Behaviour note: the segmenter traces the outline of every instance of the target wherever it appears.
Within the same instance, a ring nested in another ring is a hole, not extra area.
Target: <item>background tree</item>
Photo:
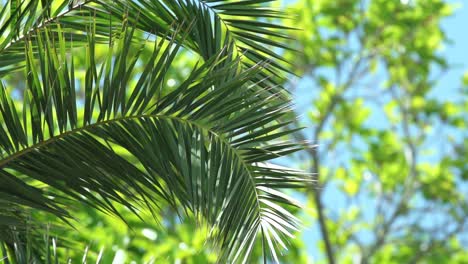
[[[466,90],[455,87],[437,88],[438,81],[451,67],[439,51],[449,41],[441,27],[441,20],[453,13],[454,5],[441,1],[329,0],[302,0],[290,5],[289,14],[299,17],[294,23],[304,29],[296,31],[291,44],[302,51],[302,56],[286,53],[288,59],[294,59],[296,69],[301,77],[287,84],[297,95],[298,113],[304,115],[298,122],[309,128],[295,134],[296,138],[313,140],[319,147],[301,154],[299,160],[312,172],[318,172],[319,189],[312,188],[307,194],[313,223],[317,220],[317,228],[304,235],[304,241],[317,242],[320,251],[313,251],[315,256],[327,263],[464,263],[468,257],[468,216],[466,151],[468,139],[466,126],[468,103]],[[320,239],[313,239],[311,232],[320,233]]]

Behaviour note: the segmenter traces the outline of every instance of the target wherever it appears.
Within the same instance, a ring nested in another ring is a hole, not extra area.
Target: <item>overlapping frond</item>
[[[289,103],[270,78],[265,77],[266,72],[278,70],[271,60],[266,61],[267,52],[252,57],[238,41],[255,50],[258,43],[266,40],[253,33],[267,33],[269,28],[282,28],[266,22],[256,22],[255,17],[280,15],[261,5],[264,1],[118,1],[110,3],[103,1],[80,2],[80,8],[75,10],[76,0],[67,5],[41,10],[42,16],[57,23],[52,26],[43,26],[35,35],[9,33],[10,40],[2,39],[4,53],[0,50],[0,59],[11,53],[14,47],[22,47],[24,60],[14,60],[24,64],[25,88],[11,87],[1,82],[0,90],[0,202],[14,208],[32,208],[49,212],[65,220],[69,218],[67,207],[76,200],[104,211],[119,215],[113,204],[120,203],[137,214],[141,207],[154,208],[162,198],[177,210],[193,212],[198,220],[210,224],[212,240],[220,251],[220,261],[246,262],[258,235],[264,243],[264,253],[276,260],[278,246],[286,248],[286,240],[297,227],[299,221],[282,206],[297,206],[296,202],[278,189],[302,187],[309,181],[307,174],[269,164],[270,160],[295,152],[304,146],[282,140],[291,131],[283,130],[288,126]],[[168,93],[164,86],[168,71],[181,46],[199,52],[201,59],[182,83]],[[152,44],[154,48],[141,73],[134,68],[141,60],[142,44],[134,44],[138,29],[158,35]],[[80,84],[75,76],[76,64],[71,46],[77,36],[80,50],[86,49],[85,81]],[[97,41],[108,34],[108,53],[103,61],[97,61],[94,50]],[[94,22],[81,27],[72,20],[75,11],[78,17],[94,13]],[[15,226],[9,220],[20,219],[10,212],[0,212],[0,226]],[[113,26],[107,32],[103,22],[121,15],[120,30]],[[12,100],[11,89],[22,92],[23,100],[20,105]],[[21,30],[39,29],[32,19],[32,26],[22,25]],[[62,14],[60,20],[49,17],[51,12]],[[25,8],[21,8],[18,17],[19,22]]]
[[[187,21],[195,21],[190,34],[183,42],[184,46],[200,54],[203,58],[207,59],[217,54],[227,46],[232,45],[235,52],[243,56],[242,63],[247,69],[258,63],[268,61],[270,66],[265,68],[259,77],[272,79],[274,75],[279,80],[284,79],[284,73],[288,71],[288,62],[283,59],[278,51],[289,48],[279,40],[289,38],[285,31],[292,29],[280,24],[280,19],[284,18],[282,13],[266,4],[274,0],[242,1],[218,0],[211,1],[201,0],[163,0],[155,1],[145,0],[123,1],[100,0],[62,1],[43,1],[31,0],[19,2],[22,8],[11,9],[12,16],[7,11],[8,5],[5,5],[0,16],[2,35],[5,31],[7,36],[0,40],[0,70],[5,67],[17,67],[25,59],[22,55],[24,39],[32,39],[43,32],[45,28],[55,29],[59,28],[67,32],[65,37],[73,39],[75,43],[84,43],[86,38],[84,27],[93,24],[100,41],[106,41],[108,36],[116,33],[121,22],[128,20],[137,28],[146,33],[162,36],[167,32],[184,24],[188,25]],[[264,81],[261,85],[271,85],[275,83]],[[173,36],[180,41],[179,36]]]
[[[203,58],[207,59],[215,55],[227,45],[232,45],[235,53],[242,56],[242,63],[245,68],[249,68],[258,63],[268,61],[270,65],[258,74],[257,81],[264,80],[259,85],[265,87],[277,84],[284,80],[286,74],[289,70],[288,62],[281,57],[279,50],[290,49],[279,40],[289,38],[285,31],[293,29],[279,24],[279,20],[285,18],[281,12],[267,5],[274,0],[249,0],[241,1],[219,0],[169,0],[153,1],[147,0],[125,1],[115,1],[99,0],[100,5],[107,7],[102,9],[103,13],[110,13],[115,17],[123,17],[126,13],[130,14],[129,20],[136,21],[136,26],[146,32],[153,33],[163,28],[168,28],[167,24],[175,22],[179,23],[194,20],[194,25],[190,35],[185,42],[188,47],[200,54]],[[276,92],[285,91],[280,89],[272,89]]]

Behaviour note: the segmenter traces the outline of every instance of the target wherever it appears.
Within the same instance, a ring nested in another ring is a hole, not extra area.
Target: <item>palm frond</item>
[[[12,100],[7,84],[0,83],[0,201],[16,208],[33,208],[54,214],[66,221],[69,217],[69,206],[78,201],[119,216],[113,204],[120,203],[138,215],[138,207],[156,208],[161,198],[178,210],[194,213],[196,218],[210,225],[212,241],[220,251],[220,261],[246,262],[258,235],[264,242],[264,253],[277,261],[277,246],[286,247],[285,239],[298,227],[298,220],[280,205],[297,206],[295,201],[276,189],[302,187],[310,181],[308,175],[297,171],[271,166],[268,161],[303,149],[302,145],[281,140],[292,131],[284,131],[288,123],[287,118],[291,112],[282,92],[265,75],[273,63],[264,61],[265,55],[252,57],[238,45],[238,41],[262,42],[279,46],[264,39],[232,31],[235,26],[249,28],[258,26],[257,31],[279,26],[251,20],[262,13],[279,18],[279,14],[261,6],[264,1],[242,1],[238,4],[225,1],[134,1],[111,3],[93,0],[93,6],[84,4],[75,12],[94,14],[95,18],[124,16],[120,31],[113,27],[108,35],[108,54],[103,61],[96,61],[94,50],[97,40],[105,34],[104,19],[97,19],[81,32],[75,32],[79,27],[67,18],[74,6],[62,7],[62,16],[55,26],[40,27],[40,33],[33,35],[25,34],[22,40],[2,47],[0,57],[11,52],[13,46],[23,47],[25,83],[23,99],[21,107]],[[174,59],[181,47],[192,48],[199,52],[202,59],[179,86],[167,94],[164,81]],[[154,49],[142,72],[136,72],[135,66],[141,59],[142,44],[136,46],[134,37],[138,29],[155,33]],[[69,32],[83,36],[77,40],[81,49],[86,49],[85,82],[76,86],[74,50],[69,48],[72,41]],[[0,217],[8,228],[18,225],[10,212],[0,211]],[[49,19],[54,10],[42,9],[40,19]],[[27,19],[23,31],[39,26]],[[138,7],[145,7],[145,12],[128,12]],[[20,7],[18,14],[16,21],[20,20],[25,9]],[[189,23],[189,14],[196,14],[197,19]],[[235,16],[247,17],[243,22],[235,21]],[[21,39],[15,32],[8,39]],[[226,15],[232,20],[221,20]]]
[[[268,7],[268,3],[274,0],[253,0],[240,1],[218,0],[209,1],[203,0],[171,0],[151,1],[147,0],[125,1],[114,1],[98,0],[103,14],[110,13],[114,17],[118,18],[125,17],[134,22],[135,26],[146,32],[158,34],[158,30],[167,28],[172,23],[180,24],[186,21],[194,21],[194,25],[190,35],[185,42],[186,46],[198,53],[205,59],[215,55],[227,45],[232,45],[235,53],[242,56],[242,63],[245,68],[249,68],[260,62],[266,62],[270,64],[256,77],[256,81],[264,80],[258,84],[264,87],[276,86],[285,80],[284,72],[289,72],[289,64],[280,56],[279,49],[290,49],[279,40],[289,38],[284,32],[293,29],[282,25],[277,22],[284,18],[284,14],[276,9]],[[272,89],[276,92],[285,92],[281,89]]]
[[[33,39],[47,28],[55,32],[60,28],[66,31],[65,37],[71,39],[76,43],[85,43],[86,39],[84,27],[94,25],[99,41],[106,41],[110,35],[118,32],[118,28],[122,21],[130,21],[132,25],[146,33],[162,36],[167,32],[183,25],[188,25],[190,21],[195,21],[189,36],[183,41],[182,45],[196,52],[206,59],[217,54],[227,46],[232,45],[235,52],[243,56],[242,63],[247,69],[258,63],[268,61],[270,65],[260,74],[261,80],[270,79],[274,76],[280,80],[284,79],[284,71],[289,72],[288,62],[283,59],[277,49],[290,49],[279,40],[289,38],[284,32],[293,29],[282,25],[277,22],[284,18],[283,13],[265,5],[274,0],[242,1],[233,2],[226,0],[207,1],[195,0],[168,0],[152,1],[146,0],[124,1],[90,0],[71,1],[67,4],[63,1],[40,1],[21,1],[22,7],[16,9],[17,15],[6,12],[0,13],[0,21],[4,21],[1,32],[8,32],[7,36],[0,43],[0,62],[0,69],[7,67],[3,72],[8,72],[9,67],[18,67],[17,63],[24,61],[23,50],[23,39]],[[264,81],[260,85],[270,86],[275,83]],[[4,5],[4,12],[8,5]],[[173,37],[179,38],[178,34]]]

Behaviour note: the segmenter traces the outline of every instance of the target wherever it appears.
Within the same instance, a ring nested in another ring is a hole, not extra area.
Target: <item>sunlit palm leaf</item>
[[[297,171],[271,166],[268,161],[299,150],[304,146],[282,141],[282,137],[293,131],[280,130],[288,125],[289,103],[271,80],[265,78],[265,70],[276,71],[262,56],[248,61],[240,57],[237,39],[220,27],[221,19],[211,19],[213,10],[223,15],[256,18],[263,9],[256,5],[267,1],[243,1],[241,6],[234,3],[178,1],[164,3],[139,1],[100,6],[83,4],[79,12],[94,11],[97,18],[111,15],[124,18],[121,31],[111,27],[108,55],[103,62],[95,60],[94,49],[98,36],[105,36],[104,20],[96,19],[81,32],[68,31],[61,28],[75,29],[79,27],[70,20],[60,26],[42,26],[38,34],[11,37],[16,43],[6,45],[0,54],[9,54],[17,43],[22,43],[26,78],[22,107],[14,103],[6,86],[2,83],[0,89],[0,194],[3,202],[16,208],[34,208],[54,214],[65,220],[69,217],[68,206],[75,200],[120,216],[113,203],[120,203],[137,214],[141,207],[155,208],[162,198],[175,208],[193,212],[197,219],[210,225],[212,239],[220,252],[220,261],[245,262],[258,235],[263,236],[264,252],[276,260],[276,246],[286,247],[284,240],[297,228],[298,220],[279,204],[297,205],[292,199],[275,189],[302,187],[310,180],[306,175]],[[181,46],[195,49],[203,58],[184,81],[170,93],[164,94],[166,74]],[[74,57],[70,51],[71,38],[66,37],[70,32],[82,35],[77,45],[86,48],[87,58],[85,83],[76,87]],[[143,46],[134,44],[135,29],[142,29],[158,35],[152,56],[145,59],[146,64],[142,73],[134,72]],[[9,221],[21,218],[9,212],[0,212],[7,228],[21,224]],[[127,10],[143,5],[147,7],[132,19]],[[158,11],[162,20],[150,31],[152,20]],[[272,24],[261,24],[258,30],[267,30]],[[197,14],[193,23],[188,20],[188,14]],[[73,11],[63,11],[62,22]],[[41,10],[41,16],[48,17],[51,11]],[[274,11],[265,11],[268,16],[279,16]],[[256,38],[247,41],[257,42],[264,40]],[[252,37],[244,34],[240,40]],[[131,85],[132,78],[136,78],[136,84]]]
[[[282,13],[265,5],[274,0],[244,1],[233,1],[222,0],[212,1],[190,0],[168,0],[152,1],[146,0],[124,1],[91,0],[71,1],[66,5],[66,1],[45,1],[46,5],[37,1],[23,1],[15,16],[8,16],[8,12],[3,12],[2,32],[8,32],[7,36],[0,41],[0,62],[0,70],[4,67],[10,67],[25,60],[22,55],[24,39],[33,39],[46,28],[54,29],[60,25],[67,33],[65,37],[73,39],[75,43],[85,42],[86,38],[84,27],[93,24],[100,41],[105,41],[111,32],[115,33],[116,28],[124,20],[128,20],[136,27],[144,32],[161,36],[175,27],[180,26],[188,21],[195,21],[191,34],[184,40],[183,45],[199,53],[203,58],[207,59],[216,54],[231,42],[236,52],[243,55],[242,63],[249,67],[263,61],[269,61],[270,65],[262,75],[263,79],[270,74],[283,79],[283,71],[288,69],[287,63],[276,50],[289,48],[276,39],[288,38],[284,31],[292,29],[281,25],[277,22],[268,22],[284,18]],[[17,23],[12,17],[17,17],[22,23]],[[266,18],[270,20],[259,21],[258,18]],[[9,5],[4,5],[5,11]]]

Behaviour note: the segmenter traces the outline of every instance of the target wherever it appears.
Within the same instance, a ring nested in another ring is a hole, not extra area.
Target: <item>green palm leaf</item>
[[[69,208],[77,201],[123,218],[113,204],[120,203],[138,215],[140,208],[155,209],[163,199],[179,212],[193,212],[198,220],[209,225],[212,243],[220,250],[219,261],[246,262],[258,235],[264,243],[264,253],[277,261],[277,245],[286,248],[285,240],[298,227],[298,220],[280,205],[297,206],[296,202],[276,189],[302,187],[309,182],[309,177],[302,172],[270,165],[268,161],[300,150],[304,146],[281,140],[286,135],[293,132],[285,130],[291,112],[283,91],[266,73],[281,70],[273,61],[265,63],[266,55],[253,50],[258,42],[280,47],[280,43],[275,43],[244,30],[236,33],[231,28],[246,29],[258,26],[252,32],[282,27],[251,19],[259,16],[280,17],[278,13],[260,6],[263,1],[242,1],[238,3],[223,1],[129,1],[113,3],[94,1],[65,5],[39,4],[35,1],[25,1],[20,8],[14,6],[8,15],[1,14],[8,20],[2,26],[8,36],[2,39],[0,58],[11,58],[14,63],[24,66],[25,86],[22,106],[12,100],[8,84],[0,82],[0,205],[16,210],[0,210],[0,232],[26,225],[25,216],[17,213],[32,210],[46,211],[66,221],[70,218]],[[164,83],[171,65],[181,48],[194,49],[202,58],[179,86],[168,93]],[[85,81],[77,86],[75,75],[75,47],[86,50]],[[108,53],[103,61],[96,60],[94,49],[99,41],[108,38]],[[143,44],[137,44],[136,39],[155,48],[149,58],[141,58]],[[150,44],[139,36],[141,30],[155,34],[157,39]],[[72,21],[75,17],[93,20],[83,26]],[[13,239],[5,234],[0,239],[10,246]],[[136,70],[135,65],[142,61],[146,63],[142,72]],[[239,41],[253,49],[241,48]],[[197,18],[188,24],[190,14]],[[13,68],[7,66],[4,71],[11,72]],[[142,12],[131,12],[143,8]],[[35,15],[26,18],[27,13]]]

